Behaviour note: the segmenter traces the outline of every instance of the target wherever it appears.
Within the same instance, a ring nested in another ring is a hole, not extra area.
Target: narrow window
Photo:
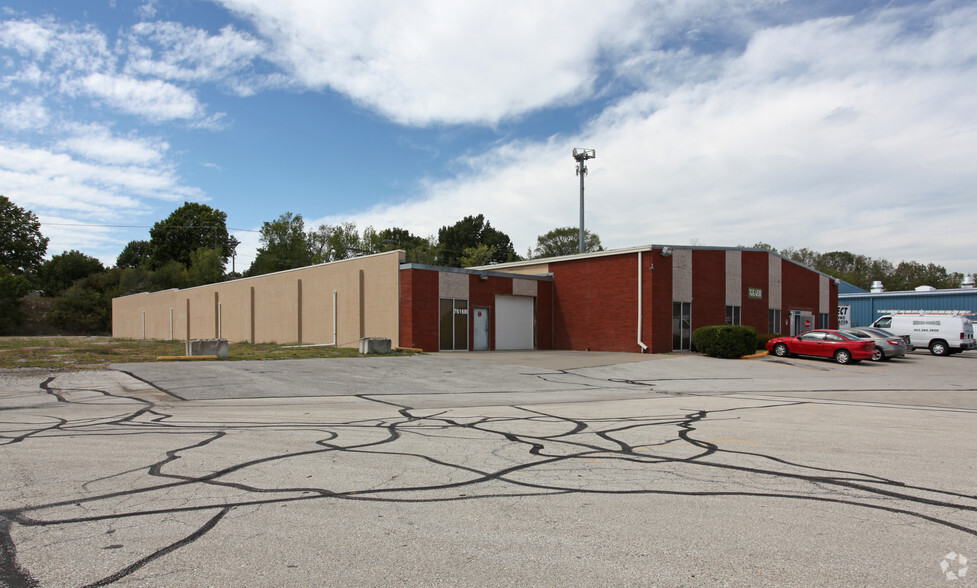
[[[726,325],[741,325],[741,307],[737,306],[732,306],[726,305]]]
[[[781,309],[768,309],[768,333],[775,334],[779,334],[782,332],[781,327]]]

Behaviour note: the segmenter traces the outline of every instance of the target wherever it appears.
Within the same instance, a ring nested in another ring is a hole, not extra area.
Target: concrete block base
[[[386,338],[375,337],[371,338],[364,338],[360,340],[359,352],[362,354],[366,354],[389,353],[391,350],[391,340]]]
[[[228,358],[228,341],[225,339],[195,339],[187,341],[186,356],[202,356],[206,355],[215,356],[222,358]]]

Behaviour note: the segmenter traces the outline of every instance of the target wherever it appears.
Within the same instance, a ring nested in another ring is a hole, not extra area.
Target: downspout
[[[637,308],[637,342],[641,349],[641,353],[647,352],[648,346],[642,342],[642,332],[643,300],[643,286],[642,282],[643,252],[639,251],[638,259],[637,286],[638,299]]]

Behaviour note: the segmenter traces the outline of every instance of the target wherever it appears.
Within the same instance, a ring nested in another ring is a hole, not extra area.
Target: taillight
[[[905,343],[903,342],[905,341],[900,340],[887,340],[888,344],[897,346]]]

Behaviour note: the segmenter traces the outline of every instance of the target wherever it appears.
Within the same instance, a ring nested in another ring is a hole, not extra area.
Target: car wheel
[[[852,362],[852,357],[851,352],[846,349],[839,349],[834,356],[835,361],[840,364],[844,365]]]
[[[885,361],[888,359],[885,355],[884,351],[880,348],[876,347],[873,353],[872,360],[877,362],[880,361]]]
[[[950,350],[946,342],[941,340],[934,340],[929,344],[929,349],[932,354],[936,356],[946,356],[950,354]]]
[[[781,357],[787,357],[790,355],[789,350],[786,344],[782,343],[778,343],[773,347],[773,351],[776,356]]]

